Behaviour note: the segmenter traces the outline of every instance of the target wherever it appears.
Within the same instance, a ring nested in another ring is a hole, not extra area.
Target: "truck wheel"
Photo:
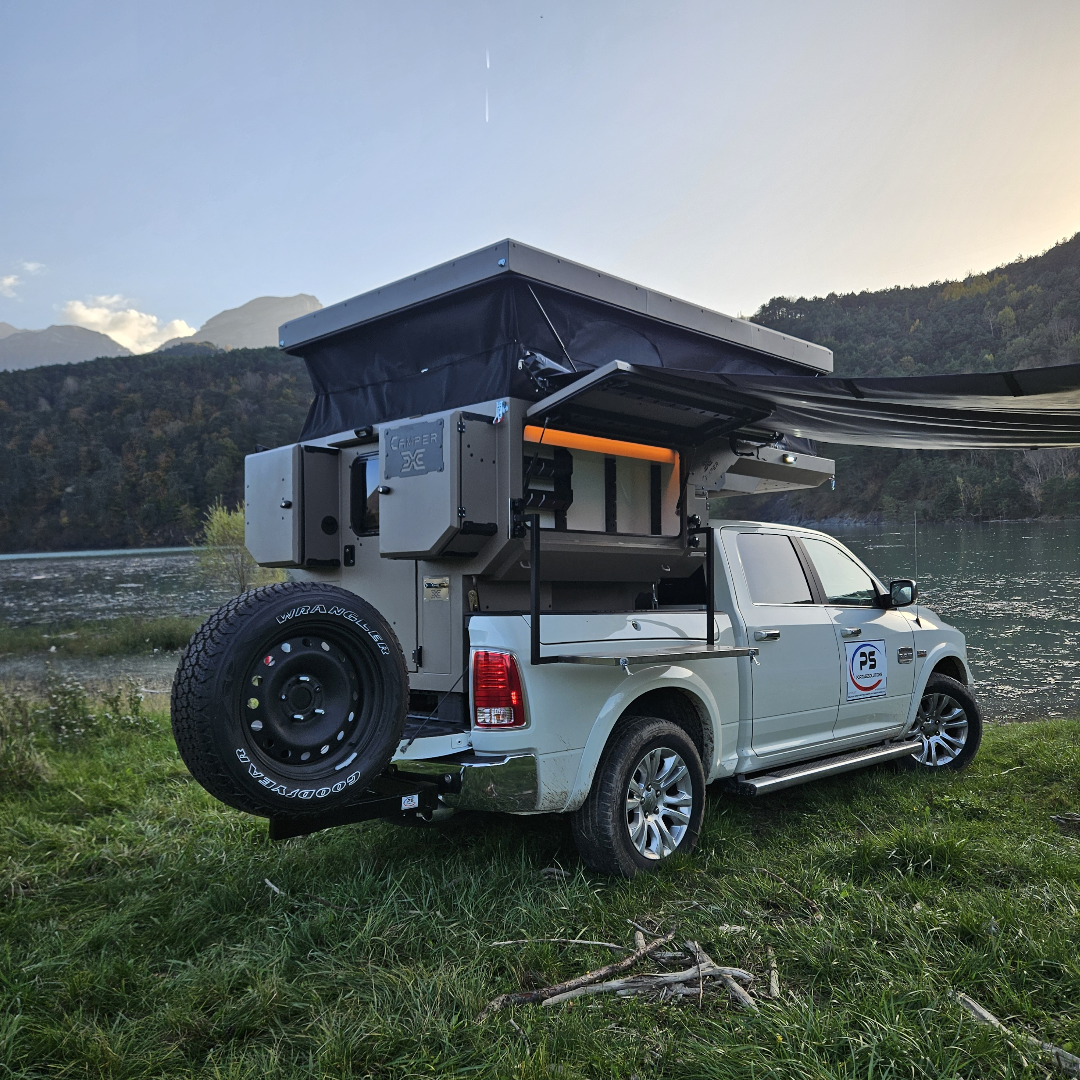
[[[983,726],[981,711],[970,689],[962,683],[942,674],[933,674],[928,681],[920,703],[912,735],[921,738],[922,745],[919,751],[903,761],[912,768],[944,768],[960,770],[966,767],[974,757],[981,742]]]
[[[338,587],[317,583],[288,582],[247,591],[218,609],[193,636],[180,661],[172,689],[172,727],[180,755],[197,781],[216,798],[239,810],[258,815],[315,813],[352,801],[388,763],[396,749],[404,727],[409,696],[405,659],[391,626],[370,604]]]
[[[631,878],[639,872],[653,870],[677,852],[688,853],[695,847],[702,822],[706,782],[697,749],[684,731],[668,721],[655,718],[636,718],[616,734],[601,757],[589,796],[573,817],[573,834],[582,859],[591,870]]]

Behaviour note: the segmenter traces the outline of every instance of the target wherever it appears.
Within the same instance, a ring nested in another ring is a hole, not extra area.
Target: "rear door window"
[[[818,539],[803,537],[802,541],[817,573],[828,604],[840,606],[876,607],[877,595],[872,579],[851,557],[830,543]]]
[[[790,537],[780,534],[756,533],[740,533],[737,540],[739,553],[752,600],[755,605],[796,604],[813,604],[813,599],[810,588]]]

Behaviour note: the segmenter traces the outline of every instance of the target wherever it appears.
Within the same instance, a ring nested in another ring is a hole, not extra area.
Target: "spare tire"
[[[338,587],[319,583],[290,582],[249,590],[223,606],[193,635],[181,659],[172,688],[172,728],[179,751],[192,776],[212,795],[234,808],[257,815],[307,815],[352,802],[388,764],[402,736],[409,698],[407,670],[401,647],[390,625],[369,603]]]

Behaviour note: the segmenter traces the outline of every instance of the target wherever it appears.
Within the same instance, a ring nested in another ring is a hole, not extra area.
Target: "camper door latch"
[[[526,526],[524,517],[525,505],[525,499],[510,499],[510,538],[520,539],[526,537]]]

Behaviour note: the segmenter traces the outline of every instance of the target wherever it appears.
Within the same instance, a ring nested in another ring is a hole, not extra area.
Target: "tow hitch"
[[[438,808],[438,785],[434,782],[384,775],[376,778],[361,798],[345,806],[318,814],[302,815],[284,814],[271,816],[269,820],[269,837],[273,842],[309,834],[330,828],[369,820],[414,812],[429,814]]]

